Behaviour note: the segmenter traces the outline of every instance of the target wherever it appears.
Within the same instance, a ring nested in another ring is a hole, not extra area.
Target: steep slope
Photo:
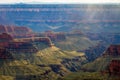
[[[47,45],[43,43],[36,43],[36,45],[33,41],[33,43],[27,44],[23,46],[24,45],[19,46],[19,50],[13,47],[7,48],[6,48],[8,52],[12,55],[13,58],[11,59],[1,59],[0,62],[0,75],[6,76],[10,76],[12,79],[12,77],[17,80],[22,80],[20,79],[29,80],[27,79],[34,80],[40,80],[38,79],[47,80],[54,80],[67,74],[70,72],[69,68],[68,68],[61,62],[65,59],[73,59],[77,57],[82,61],[76,61],[76,63],[80,65],[78,65],[79,67],[82,65],[78,63],[85,63],[87,61],[85,57],[84,53],[78,53],[74,51],[73,52],[65,51],[62,50],[54,46],[50,47]],[[32,49],[37,49],[37,52],[33,52],[29,51]],[[70,66],[73,67],[72,63],[71,62]],[[25,52],[24,50],[25,48]]]
[[[70,74],[66,76],[62,79],[60,80],[107,80],[108,79],[106,74],[105,76],[102,75],[98,72],[73,72],[75,73],[70,73]],[[110,79],[109,78],[109,80],[110,80]]]
[[[6,76],[0,75],[0,79],[3,80],[14,80],[14,77],[8,76]]]
[[[120,45],[111,45],[105,50],[107,51],[103,51],[105,52],[99,57],[95,60],[94,61],[87,64],[83,65],[83,69],[94,71],[101,71],[108,70],[110,65],[108,64],[110,64],[112,60],[120,60]],[[99,63],[99,64],[98,65],[98,63]],[[119,64],[119,63],[118,62],[118,64]]]
[[[87,36],[81,35],[67,35],[66,40],[58,42],[55,42],[55,45],[60,48],[64,50],[74,50],[79,51],[87,49],[90,47],[95,46],[97,43],[97,41],[93,41],[86,37]]]
[[[108,57],[102,57],[98,58],[94,61],[89,63],[82,66],[83,70],[92,71],[102,71],[107,69],[110,62],[113,58],[112,59],[109,55]]]
[[[119,58],[115,58],[108,56],[106,57],[101,57],[90,63],[88,63],[82,66],[81,71],[76,72],[68,74],[68,75],[61,79],[62,80],[95,80],[93,79],[98,80],[120,80],[120,78],[118,74],[119,74],[119,69],[120,69],[118,65],[120,65],[120,64],[116,63],[117,64],[113,63],[111,66],[111,69],[113,66],[113,74],[112,72],[110,73],[109,74],[110,65],[112,60],[116,60],[120,62],[120,58],[118,57]]]
[[[62,80],[95,80],[93,79],[97,80],[95,79],[100,80],[120,80],[120,76],[119,78],[120,72],[120,45],[110,45],[102,55],[98,58],[92,62],[86,64],[82,66],[80,71],[78,72],[68,74],[68,75],[61,79]]]

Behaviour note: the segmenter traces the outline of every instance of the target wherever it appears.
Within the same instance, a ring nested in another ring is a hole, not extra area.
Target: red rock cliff
[[[104,54],[105,55],[117,56],[120,55],[120,45],[110,45],[110,47],[108,47],[108,48]]]

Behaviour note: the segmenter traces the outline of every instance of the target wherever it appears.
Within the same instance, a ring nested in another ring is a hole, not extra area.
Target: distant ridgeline
[[[4,25],[11,24],[9,25],[13,24],[21,26],[23,26],[25,25],[29,27],[33,30],[38,32],[41,31],[51,30],[56,31],[63,31],[65,32],[70,31],[74,29],[80,29],[85,31],[83,32],[119,32],[120,26],[119,28],[120,22],[120,15],[119,17],[120,10],[120,6],[116,4],[111,4],[107,5],[103,4],[95,5],[97,4],[54,4],[39,4],[35,5],[31,4],[10,4],[6,5],[0,5],[0,24],[6,24]]]

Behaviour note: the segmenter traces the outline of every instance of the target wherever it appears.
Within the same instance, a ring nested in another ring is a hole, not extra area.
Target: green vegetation
[[[60,80],[107,80],[107,75],[102,75],[98,72],[75,72],[73,73],[72,73],[68,75],[62,79]]]
[[[108,68],[108,66],[111,60],[115,59],[119,60],[120,59],[118,55],[118,57],[115,57],[107,55],[106,56],[102,56],[96,59],[95,61],[85,64],[81,67],[81,71],[77,72],[74,72],[69,74],[63,78],[58,79],[61,80],[120,80],[120,77],[118,76],[113,75],[111,76],[107,73],[101,73],[101,71],[106,71]],[[84,69],[85,72],[83,72]]]
[[[3,75],[11,76],[22,75],[27,75],[34,74],[32,75],[37,74],[41,74],[47,70],[51,69],[49,68],[45,68],[39,67],[35,65],[27,64],[22,63],[24,62],[19,61],[15,61],[11,62],[13,61],[8,62],[10,61],[5,61],[0,70],[0,74]]]
[[[55,45],[63,50],[83,50],[88,49],[88,48],[96,45],[97,43],[97,41],[92,41],[88,38],[83,35],[78,35],[80,36],[76,35],[78,36],[72,35],[74,36],[67,36],[66,40],[64,41],[56,42]]]
[[[107,57],[101,57],[99,58],[98,58],[94,61],[86,64],[81,67],[88,70],[98,71],[101,71],[106,69],[107,68],[109,63],[111,60],[111,58]]]
[[[0,80],[14,80],[14,77],[8,76],[0,75]]]
[[[118,57],[108,56],[102,56],[98,58],[92,62],[86,64],[82,66],[82,68],[87,70],[98,71],[98,72],[101,71],[108,69],[108,66],[111,60],[115,59],[119,60],[117,59],[120,59],[118,55]]]
[[[11,48],[6,50],[12,55],[13,59],[1,59],[0,62],[1,66],[0,64],[0,75],[9,76],[10,76],[11,80],[13,80],[14,77],[17,80],[23,79],[24,80],[24,79],[35,80],[55,80],[59,77],[61,77],[69,73],[70,72],[62,63],[63,60],[66,59],[74,59],[72,58],[77,57],[81,58],[81,62],[78,61],[78,63],[82,63],[82,61],[86,61],[85,54],[83,53],[79,53],[75,51],[64,51],[54,46],[52,47],[44,46],[46,45],[42,44],[43,46],[43,47],[40,45],[36,43],[35,45],[35,43],[33,44],[25,47],[27,48],[24,48],[30,50],[31,48],[34,49],[38,49],[38,51],[34,53],[28,52],[30,51],[26,52],[22,51],[23,46],[20,47],[21,51],[20,51],[16,49]],[[70,65],[73,63],[69,64]],[[81,66],[80,64],[79,66]]]
[[[15,57],[17,60],[21,60],[19,61],[24,60],[25,60],[29,63],[34,64],[46,64],[44,65],[51,64],[60,64],[62,60],[62,59],[66,58],[70,59],[75,57],[78,56],[84,56],[84,53],[79,53],[75,51],[70,51],[72,52],[68,51],[64,51],[56,47],[48,47],[50,48],[46,48],[35,53],[36,54],[24,53],[18,53],[20,54],[14,53],[12,54],[14,58]]]
[[[84,72],[80,71],[82,72],[74,72],[69,74],[63,78],[57,79],[60,80],[120,80],[119,76],[110,76],[107,74],[102,74],[99,72]]]

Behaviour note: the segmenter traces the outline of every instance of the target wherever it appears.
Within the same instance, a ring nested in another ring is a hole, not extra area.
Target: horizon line
[[[11,2],[7,2],[9,3],[0,3],[0,5],[3,4],[3,5],[6,4],[119,4],[120,6],[120,1],[119,3],[115,2],[109,2],[105,3],[107,2],[101,3],[86,3],[74,2],[13,2],[15,3]]]

